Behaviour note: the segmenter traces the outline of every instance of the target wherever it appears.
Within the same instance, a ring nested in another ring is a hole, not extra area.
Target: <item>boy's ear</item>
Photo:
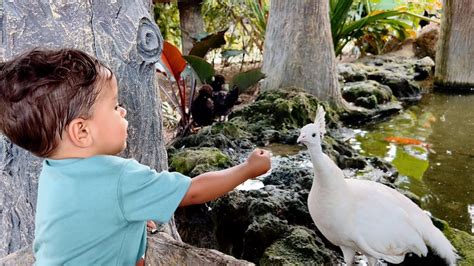
[[[81,118],[76,118],[71,121],[67,128],[67,133],[72,143],[76,146],[83,148],[90,146],[92,143],[92,136],[86,120],[85,120]]]

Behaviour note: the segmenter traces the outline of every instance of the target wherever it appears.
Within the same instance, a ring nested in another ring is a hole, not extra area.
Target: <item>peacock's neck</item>
[[[342,191],[346,188],[346,184],[342,170],[322,151],[321,146],[316,146],[308,148],[310,153],[315,175],[313,183],[313,187],[317,186],[318,188],[323,189],[335,189],[338,191]]]

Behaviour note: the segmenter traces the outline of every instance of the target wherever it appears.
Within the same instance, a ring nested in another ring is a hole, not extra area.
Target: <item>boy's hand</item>
[[[246,161],[247,166],[250,168],[250,171],[253,175],[252,179],[263,174],[270,170],[271,164],[271,157],[270,152],[262,149],[257,148],[250,154]]]

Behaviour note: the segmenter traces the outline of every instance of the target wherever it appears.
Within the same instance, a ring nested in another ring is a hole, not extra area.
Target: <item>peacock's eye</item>
[[[316,137],[316,133],[314,133],[313,132],[312,137]]]

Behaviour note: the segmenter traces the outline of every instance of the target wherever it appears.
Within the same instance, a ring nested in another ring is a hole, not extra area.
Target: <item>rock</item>
[[[367,79],[366,73],[365,72],[364,67],[362,64],[352,63],[341,63],[337,65],[337,71],[339,75],[340,76],[341,76],[343,81],[346,82],[350,82],[363,81]]]
[[[208,171],[217,170],[229,167],[231,163],[230,158],[226,155],[222,153],[219,149],[215,148],[204,147],[199,149],[193,148],[185,149],[181,151],[175,153],[170,156],[170,170],[177,171],[183,174],[193,177]]]
[[[220,123],[216,123],[210,126],[205,127],[200,130],[196,133],[183,138],[177,138],[171,143],[172,149],[167,151],[173,153],[173,148],[177,149],[185,147],[213,147],[221,149],[230,148],[236,149],[235,148],[240,145],[239,140],[249,139],[252,135],[245,130],[246,124],[245,122],[242,126],[238,121],[231,121]]]
[[[434,72],[435,64],[435,62],[429,57],[423,57],[422,59],[418,60],[415,64],[415,73],[414,80],[425,80],[432,76]]]
[[[298,129],[308,123],[313,122],[319,102],[316,97],[298,88],[281,88],[281,89],[265,91],[258,96],[255,102],[233,113],[230,118],[239,117],[248,124],[247,131],[251,133],[257,133],[267,129],[282,130]],[[336,113],[328,106],[324,103],[326,112],[328,113],[327,118],[329,127],[333,127],[337,119]]]
[[[248,227],[244,234],[243,253],[242,257],[243,257],[251,261],[259,261],[266,247],[271,245],[284,234],[289,230],[288,222],[277,217],[270,213],[265,213],[264,215],[258,216],[254,220]],[[256,246],[255,243],[260,243]]]
[[[259,262],[260,265],[334,265],[341,264],[344,260],[334,252],[330,252],[326,249],[321,248],[324,244],[314,233],[306,228],[297,226],[292,229],[291,233],[275,242],[269,247],[265,251]]]
[[[414,43],[415,57],[422,58],[427,56],[434,60],[436,59],[436,51],[437,43],[439,36],[440,28],[439,24],[434,23],[430,23],[430,24],[422,28],[417,37]]]
[[[355,103],[358,106],[364,107],[369,109],[373,109],[379,104],[383,104],[391,100],[392,100],[392,92],[390,88],[377,82],[372,80],[367,80],[369,81],[351,82],[346,83],[342,89],[342,96],[346,101]],[[370,103],[365,104],[361,103],[361,99],[367,99]]]
[[[459,262],[458,260],[458,265],[474,265],[474,236],[466,232],[450,227],[448,223],[440,219],[432,217],[432,220],[435,226],[439,228],[446,236],[450,240],[452,244],[457,250],[460,257]]]
[[[389,71],[385,70],[380,70],[368,74],[368,79],[376,81],[380,83],[389,86],[394,96],[401,100],[414,101],[418,101],[421,97],[421,87],[415,83],[406,76]]]

